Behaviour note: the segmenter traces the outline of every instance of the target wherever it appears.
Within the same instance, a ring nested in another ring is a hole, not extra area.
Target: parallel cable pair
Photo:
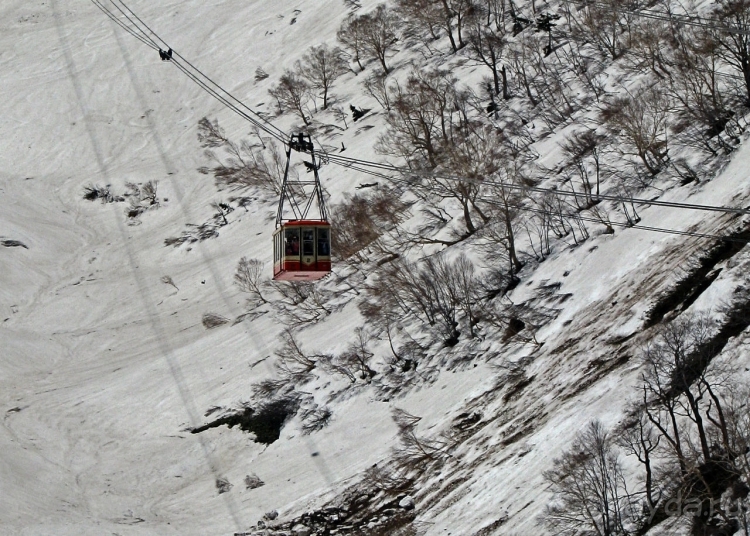
[[[259,114],[250,108],[213,80],[171,47],[157,34],[134,12],[122,0],[108,0],[127,21],[123,21],[117,14],[103,4],[103,0],[90,0],[112,20],[127,32],[154,50],[164,53],[164,49],[171,51],[169,58],[172,63],[193,81],[225,106],[281,143],[287,143],[286,134]]]
[[[240,116],[284,145],[288,145],[288,138],[282,130],[243,103],[174,50],[160,37],[121,0],[109,0],[132,26],[127,24],[98,0],[91,0],[94,4],[123,29],[151,48],[162,52],[162,45],[173,52],[171,62],[187,76],[220,102]],[[518,185],[500,181],[485,180],[439,174],[434,172],[416,171],[386,163],[346,157],[328,152],[321,148],[320,155],[321,160],[387,180],[398,181],[393,177],[382,172],[389,172],[418,177],[461,182],[472,182],[526,192],[545,193],[580,198],[585,198],[589,195],[581,192],[570,192],[556,189]],[[660,206],[682,209],[697,210],[745,215],[750,215],[750,210],[746,209],[662,201],[600,194],[599,199],[621,203]],[[718,236],[681,231],[622,224],[627,227],[689,235],[722,238]],[[562,0],[571,3],[578,3],[574,0]]]
[[[706,29],[710,29],[734,34],[750,36],[750,30],[744,30],[724,24],[720,20],[704,18],[698,16],[680,15],[671,13],[665,14],[645,9],[635,8],[618,10],[612,9],[612,5],[601,1],[581,0],[561,0],[561,2],[569,5],[573,4],[581,7],[585,7],[593,5],[601,8],[605,11],[615,14],[630,14],[641,17],[646,18],[681,24],[687,26],[700,27]]]
[[[636,223],[615,222],[613,221],[583,216],[579,213],[574,214],[560,210],[550,210],[512,203],[506,203],[484,198],[483,203],[502,208],[509,208],[525,212],[558,217],[569,218],[587,222],[629,229],[634,229],[659,233],[693,237],[694,238],[706,238],[716,240],[746,244],[750,243],[750,238],[703,233],[650,226],[643,225]],[[392,182],[401,183],[407,186],[411,185],[407,180],[388,177]],[[555,193],[567,194],[570,195],[574,192],[555,191]]]

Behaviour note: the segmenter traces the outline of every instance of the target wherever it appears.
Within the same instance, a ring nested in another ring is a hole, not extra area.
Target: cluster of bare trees
[[[748,495],[750,438],[746,386],[738,385],[733,367],[713,359],[722,347],[716,343],[717,323],[704,317],[689,317],[676,320],[662,328],[653,342],[643,349],[643,369],[638,399],[631,407],[622,428],[611,433],[595,421],[576,437],[574,443],[545,475],[555,499],[542,516],[542,521],[557,534],[576,534],[585,529],[601,535],[641,534],[670,516],[691,515],[695,534],[710,530],[748,531],[747,502]],[[622,470],[622,454],[634,457],[641,469],[640,476],[629,483]]]
[[[447,200],[457,202],[462,210],[465,231],[458,236],[466,237],[477,231],[476,218],[485,224],[490,220],[481,204],[483,181],[499,171],[503,157],[503,138],[500,132],[480,120],[477,111],[478,102],[472,93],[459,85],[454,75],[447,71],[414,69],[403,84],[395,84],[385,89],[392,109],[387,119],[388,129],[379,139],[376,149],[382,154],[404,159],[413,173],[409,177],[409,187],[431,210],[430,215],[441,220],[441,204]]]
[[[671,130],[683,144],[713,154],[731,151],[738,135],[745,128],[736,119],[740,107],[749,103],[750,43],[746,37],[750,29],[750,3],[743,0],[721,0],[715,4],[700,24],[680,24],[682,14],[669,1],[662,2],[647,10],[648,17],[639,16],[639,12],[617,7],[618,2],[597,2],[584,7],[567,9],[567,17],[572,27],[583,23],[590,18],[599,22],[596,26],[588,25],[586,35],[593,36],[599,48],[613,58],[626,57],[636,72],[650,71],[647,87],[626,98],[631,126],[622,137],[633,146],[641,144],[635,153],[649,173],[653,174],[663,169],[667,156],[667,135]],[[615,121],[614,127],[622,127],[621,121]]]
[[[83,199],[91,201],[99,199],[104,203],[111,203],[129,201],[128,205],[124,211],[129,220],[130,225],[140,224],[139,217],[145,212],[151,210],[160,208],[160,203],[157,195],[158,181],[149,181],[142,183],[125,182],[126,192],[122,195],[113,195],[110,184],[105,186],[90,184],[84,188]]]
[[[598,201],[605,180],[614,178],[618,194],[642,186],[670,166],[691,181],[699,177],[688,164],[673,157],[684,144],[716,154],[731,151],[743,129],[736,106],[750,97],[750,78],[750,51],[746,37],[750,8],[744,0],[721,0],[713,10],[714,21],[723,21],[722,26],[675,24],[670,1],[644,6],[625,6],[613,0],[589,3],[564,2],[557,13],[537,10],[536,4],[497,0],[399,0],[390,12],[382,4],[362,14],[357,6],[336,35],[343,48],[313,47],[271,90],[281,109],[294,112],[308,125],[318,98],[327,109],[332,85],[351,66],[362,71],[370,61],[381,67],[364,81],[364,89],[387,110],[387,131],[378,139],[378,152],[406,161],[413,174],[404,178],[423,203],[431,229],[441,229],[452,219],[446,209],[456,203],[464,224],[439,241],[448,245],[473,235],[480,229],[491,228],[488,235],[504,244],[512,273],[522,266],[515,249],[519,228],[536,238],[534,256],[543,259],[550,250],[550,237],[572,236],[575,243],[589,235],[584,220],[600,221],[608,232],[614,232],[607,210]],[[527,147],[535,140],[529,125],[538,120],[550,130],[567,120],[593,98],[602,102],[601,125],[580,129],[563,143],[567,182],[584,193],[583,201],[575,197],[573,210],[559,200],[519,193],[518,189],[534,175],[527,164],[534,157]],[[389,61],[398,46],[407,46],[424,45],[430,54],[460,53],[487,69],[486,84],[478,92],[460,85],[453,73],[435,69],[415,68],[396,77]],[[248,168],[263,176],[279,164],[278,154],[264,155],[224,140],[220,135],[206,138],[227,151],[223,165],[213,168],[218,181],[233,185],[249,176]],[[639,86],[610,97],[603,82],[606,66],[624,58],[623,65],[647,74]],[[624,207],[629,224],[638,219]],[[439,51],[441,38],[450,45],[448,50]],[[490,182],[510,184],[510,188],[491,186]],[[578,217],[583,210],[591,213],[587,218]],[[359,237],[371,244],[370,235]],[[647,8],[647,18],[638,11]]]
[[[732,120],[739,106],[750,98],[750,6],[745,0],[724,0],[717,2],[703,23],[680,24],[680,10],[687,7],[667,1],[641,6],[608,0],[586,3],[564,2],[556,14],[537,11],[533,2],[528,6],[512,2],[401,0],[396,4],[404,22],[404,33],[428,43],[446,35],[453,53],[464,49],[466,55],[489,70],[491,94],[503,99],[525,98],[536,111],[528,113],[527,121],[536,115],[552,128],[578,110],[590,96],[599,100],[606,92],[600,76],[608,64],[622,59],[639,72],[651,72],[654,76],[653,87],[635,91],[621,103],[628,106],[619,114],[606,119],[616,133],[631,146],[625,155],[634,155],[651,175],[664,168],[668,148],[666,144],[669,129],[688,129],[684,140],[712,153],[729,150],[742,126]]]
[[[237,190],[255,188],[267,195],[278,195],[281,191],[285,162],[285,156],[276,145],[258,138],[259,142],[254,144],[245,139],[238,142],[229,139],[216,120],[212,121],[204,117],[198,122],[198,141],[211,165],[198,168],[202,174],[212,174],[219,189],[227,188]]]
[[[715,155],[732,150],[744,128],[740,112],[750,101],[750,0],[720,0],[711,8],[713,24],[676,24],[669,0],[638,6],[610,0],[562,3],[557,13],[538,11],[536,4],[499,0],[397,0],[393,11],[380,5],[360,15],[359,4],[337,33],[341,47],[313,46],[270,90],[281,110],[295,113],[308,125],[314,110],[330,108],[334,83],[348,70],[359,72],[376,65],[362,85],[387,113],[386,128],[377,141],[376,151],[405,163],[406,171],[387,188],[352,196],[333,209],[333,252],[354,264],[382,260],[365,292],[361,311],[388,340],[396,361],[410,362],[418,345],[402,329],[404,314],[430,328],[445,345],[456,345],[461,334],[475,337],[478,323],[493,316],[486,304],[513,284],[529,257],[541,261],[551,253],[555,240],[572,240],[575,244],[590,237],[587,221],[614,233],[610,213],[623,211],[628,224],[639,221],[634,209],[601,202],[603,190],[626,195],[676,164],[674,155],[686,146]],[[219,187],[259,189],[277,195],[283,173],[283,154],[269,143],[232,142],[214,120],[199,122],[199,140],[212,164],[200,170],[213,175]],[[313,284],[262,282],[260,261],[242,259],[236,277],[252,308],[268,305],[285,321],[305,326],[331,313],[330,295]],[[451,71],[425,66],[398,69],[392,58],[398,47],[416,47],[423,55],[456,54],[475,62],[487,74],[481,88],[466,88]],[[594,99],[600,103],[597,121],[575,129],[560,143],[563,164],[551,171],[535,167],[531,143],[566,121]],[[438,255],[413,264],[399,257],[412,245],[429,243],[447,246],[473,239],[493,267],[504,267],[493,289],[465,256]],[[356,379],[374,377],[361,332],[360,344],[337,358],[323,359],[329,370]],[[407,208],[400,195],[407,190],[417,198],[426,217],[424,226],[414,234],[397,231]],[[663,448],[679,430],[655,430],[654,393],[646,394],[641,421]],[[642,76],[614,96],[605,69],[614,61]],[[538,179],[558,177],[558,191],[535,192]],[[605,446],[612,443],[600,428],[588,434]],[[700,400],[712,400],[711,419],[719,406],[707,390]],[[695,426],[710,419],[696,409]],[[652,15],[643,18],[638,9],[646,9]],[[530,251],[519,251],[522,238]],[[689,389],[672,398],[688,397]],[[636,455],[648,458],[648,448]],[[704,461],[708,451],[700,444]]]
[[[362,62],[372,59],[377,61],[385,74],[388,74],[391,70],[388,64],[389,57],[394,51],[398,38],[398,18],[392,10],[387,9],[386,4],[380,4],[375,9],[368,13],[360,15],[353,14],[344,22],[337,35],[338,39],[344,46],[348,56],[358,67],[362,71],[365,67]]]
[[[392,255],[382,237],[389,233],[397,233],[399,224],[407,213],[408,206],[400,197],[400,191],[389,188],[380,188],[379,186],[367,193],[359,193],[346,197],[344,201],[331,207],[329,219],[336,232],[331,235],[333,253],[336,261],[365,262],[372,256],[367,252],[368,245],[376,253],[383,255]]]
[[[480,285],[473,264],[469,259],[462,255],[454,260],[450,260],[443,256],[429,257],[416,264],[401,260],[393,261],[381,270],[378,281],[368,288],[368,300],[362,304],[361,308],[366,317],[387,328],[392,321],[391,315],[396,311],[400,311],[402,315],[414,315],[426,326],[434,328],[447,346],[454,346],[458,341],[460,320],[465,321],[466,331],[473,335],[479,317]]]
[[[333,307],[328,303],[332,293],[311,282],[282,282],[269,280],[265,275],[266,270],[265,263],[258,259],[249,259],[243,256],[238,263],[234,276],[234,281],[240,291],[246,294],[246,312],[237,321],[263,313],[269,309],[257,310],[263,306],[268,305],[271,311],[283,322],[288,326],[296,328],[307,326],[316,323],[333,312]]]
[[[310,47],[301,59],[297,61],[292,69],[285,70],[278,82],[269,92],[274,97],[281,112],[291,112],[299,116],[305,125],[309,125],[312,112],[310,108],[311,103],[316,111],[318,99],[322,100],[322,109],[328,109],[331,97],[331,89],[338,78],[348,70],[343,50],[338,47],[330,47],[324,44]]]
[[[586,531],[594,534],[611,536],[625,534],[624,527],[627,491],[621,463],[614,448],[613,438],[598,421],[592,421],[583,431],[579,433],[570,449],[560,458],[554,461],[552,468],[544,474],[556,501],[547,506],[543,515],[546,526],[556,534],[570,536]]]

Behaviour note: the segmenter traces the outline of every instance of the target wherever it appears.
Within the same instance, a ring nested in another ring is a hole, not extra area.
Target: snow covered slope
[[[451,429],[459,415],[476,412],[482,425],[460,444],[439,472],[423,475],[415,492],[417,518],[426,534],[472,534],[495,522],[497,534],[537,534],[537,516],[549,499],[541,474],[591,418],[616,425],[638,379],[637,348],[646,341],[644,313],[679,277],[679,272],[715,241],[626,229],[594,236],[578,247],[560,248],[534,271],[527,271],[510,298],[519,304],[553,284],[558,315],[535,335],[544,345],[504,345],[498,329],[460,347],[466,363],[444,351],[439,356],[455,366],[430,369],[430,380],[391,398],[362,385],[329,402],[335,418],[323,430],[304,436],[296,419],[285,425],[279,440],[266,447],[236,428],[218,427],[196,435],[188,430],[208,422],[210,408],[238,408],[251,399],[251,384],[271,376],[283,326],[272,314],[207,331],[200,321],[210,311],[232,319],[243,313],[245,297],[233,285],[234,270],[241,256],[270,262],[274,201],[235,210],[218,238],[179,248],[165,247],[164,240],[212,217],[211,202],[226,199],[209,178],[196,170],[207,163],[195,138],[201,117],[218,118],[230,137],[248,136],[248,126],[149,49],[111,23],[91,2],[5,0],[0,7],[0,110],[0,238],[24,244],[0,249],[0,534],[228,534],[250,530],[268,512],[277,509],[285,520],[320,506],[363,477],[364,470],[387,461],[398,442],[392,411],[395,406],[422,417],[417,430],[427,436]],[[127,4],[176,50],[249,105],[273,114],[269,88],[312,44],[332,43],[348,11],[341,0],[303,2],[134,0]],[[747,176],[750,147],[745,140],[715,180],[668,191],[662,199],[711,205],[746,206],[750,188]],[[384,125],[384,115],[350,72],[335,87],[337,102],[375,109],[363,125],[324,140],[334,146],[344,141],[348,156],[375,160],[374,144]],[[320,353],[341,351],[364,322],[353,301],[298,335],[305,346]],[[90,203],[82,198],[88,184],[108,185],[117,196],[125,192],[127,183],[158,181],[159,209],[146,211],[134,226],[124,214],[124,203]],[[739,222],[731,216],[653,207],[638,210],[644,225],[720,234]],[[715,311],[747,277],[747,247],[719,265],[725,269],[691,307],[692,311]],[[321,173],[333,203],[372,177],[328,165]],[[529,383],[512,393],[497,365],[523,361]],[[558,147],[553,136],[536,147],[545,158],[554,159]],[[288,114],[272,120],[285,131],[300,125]],[[252,490],[243,483],[247,475],[257,475],[266,485]],[[397,69],[415,58],[403,50],[393,59]],[[726,351],[731,359],[748,361],[733,342]],[[482,79],[475,67],[464,67],[466,81]],[[324,390],[329,379],[320,378],[306,388]],[[270,74],[264,81],[253,80],[258,67]],[[231,488],[219,494],[217,481]]]

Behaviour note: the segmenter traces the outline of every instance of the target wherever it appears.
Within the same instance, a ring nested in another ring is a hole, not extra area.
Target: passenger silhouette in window
[[[298,229],[287,229],[285,235],[285,255],[290,256],[295,256],[299,254],[299,233]]]

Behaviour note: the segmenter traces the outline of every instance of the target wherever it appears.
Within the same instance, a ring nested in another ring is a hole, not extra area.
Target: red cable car
[[[331,227],[328,221],[318,173],[319,165],[316,161],[312,142],[309,136],[299,134],[291,137],[287,150],[287,160],[276,220],[276,230],[273,235],[274,253],[274,280],[293,281],[311,281],[320,279],[331,272]],[[311,154],[312,162],[304,162],[308,172],[314,172],[314,180],[289,180],[289,167],[292,150]],[[319,219],[308,218],[313,202],[317,202],[319,213]],[[288,205],[293,213],[292,219],[284,217],[285,200],[289,201]],[[308,192],[312,185],[312,192]]]
[[[330,224],[322,220],[294,220],[283,223],[274,233],[274,280],[306,281],[319,279],[331,272],[330,239]]]

